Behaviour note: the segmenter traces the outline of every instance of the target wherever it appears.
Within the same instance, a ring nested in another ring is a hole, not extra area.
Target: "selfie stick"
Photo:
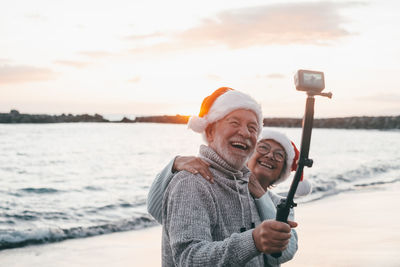
[[[305,115],[303,119],[302,135],[300,153],[297,169],[291,185],[286,200],[285,198],[281,199],[280,203],[278,204],[277,209],[276,221],[284,222],[287,223],[287,219],[291,208],[298,206],[293,200],[295,194],[303,172],[304,166],[312,167],[313,163],[313,160],[308,158],[310,145],[311,135],[313,124],[314,110],[314,106],[315,100],[314,95],[319,95],[331,98],[333,93],[324,93],[307,91],[308,96],[306,102]],[[281,256],[283,252],[281,252],[271,254],[271,256],[277,258]]]

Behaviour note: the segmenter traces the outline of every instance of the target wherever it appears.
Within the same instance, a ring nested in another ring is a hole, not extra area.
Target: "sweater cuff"
[[[256,248],[252,234],[254,229],[252,229],[239,234],[242,236],[241,240],[240,249],[236,251],[239,260],[240,259],[247,259],[249,260],[261,254],[261,252]]]
[[[173,169],[173,166],[177,157],[179,157],[179,155],[176,156],[172,159],[174,160],[172,160],[168,163],[167,168],[169,168],[169,170],[170,174],[174,175],[175,174],[179,171]]]

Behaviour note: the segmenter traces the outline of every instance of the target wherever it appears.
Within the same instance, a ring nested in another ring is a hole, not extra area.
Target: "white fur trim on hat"
[[[259,138],[259,142],[261,140],[265,140],[270,139],[275,141],[281,145],[284,149],[287,155],[285,168],[279,178],[274,184],[278,184],[284,181],[290,176],[293,160],[295,156],[295,152],[290,140],[285,134],[275,131],[267,129],[263,129],[261,134]]]
[[[194,131],[199,133],[203,133],[208,125],[221,119],[227,115],[231,112],[238,109],[244,109],[253,111],[257,117],[257,120],[259,124],[259,132],[261,132],[263,125],[263,119],[261,107],[253,98],[246,94],[236,90],[230,90],[219,96],[212,105],[210,109],[207,114],[203,117],[194,116],[190,118],[188,123],[188,127]]]

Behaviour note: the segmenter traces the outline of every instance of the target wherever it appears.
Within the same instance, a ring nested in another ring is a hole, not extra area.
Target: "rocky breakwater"
[[[0,113],[0,123],[45,123],[80,122],[102,122],[125,123],[161,123],[184,124],[188,122],[190,116],[176,115],[146,116],[137,117],[133,120],[125,117],[119,121],[110,121],[103,118],[104,117],[96,113],[94,116],[86,114],[80,115],[65,114],[59,115],[45,115],[23,114],[20,113],[16,110],[11,110],[10,113]],[[378,129],[383,130],[396,129],[400,129],[400,116],[381,116],[373,117],[361,116],[359,117],[325,118],[319,119],[314,119],[313,124],[314,128],[327,128],[350,129]],[[302,118],[264,118],[263,123],[265,127],[302,127]]]
[[[314,128],[327,128],[350,129],[379,129],[383,130],[390,129],[400,129],[400,116],[391,116],[369,117],[363,116],[361,117],[352,117],[334,118],[314,119],[313,124]],[[170,116],[165,115],[163,116],[150,116],[136,117],[135,121],[124,117],[120,122],[131,123],[167,123],[186,124],[190,116],[184,116],[180,115]],[[265,127],[295,127],[299,128],[302,127],[302,118],[264,118],[263,123]]]
[[[121,120],[121,122],[132,123],[166,123],[181,124],[185,124],[187,123],[190,116],[177,115],[173,116],[169,115],[163,115],[161,116],[148,116],[136,117],[135,120],[131,120],[125,117]]]
[[[65,114],[59,115],[32,114],[23,114],[16,110],[12,110],[8,113],[0,113],[0,123],[57,123],[80,122],[110,122],[97,113],[94,116],[86,114],[78,115],[74,115],[70,114],[66,115]]]
[[[348,117],[336,118],[314,119],[313,126],[315,128],[327,128],[350,129],[383,129],[381,130],[390,129],[400,129],[400,116],[379,116],[375,117],[361,116],[359,117]],[[302,119],[290,118],[264,118],[264,126],[277,127],[302,127]]]

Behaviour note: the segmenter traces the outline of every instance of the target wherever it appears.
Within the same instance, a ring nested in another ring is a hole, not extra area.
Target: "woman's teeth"
[[[270,164],[263,162],[259,162],[260,165],[270,169],[274,169],[274,167]]]

